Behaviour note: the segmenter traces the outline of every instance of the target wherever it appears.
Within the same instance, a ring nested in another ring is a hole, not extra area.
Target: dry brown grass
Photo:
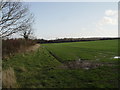
[[[17,86],[15,74],[13,68],[10,67],[9,69],[2,71],[2,78],[3,88],[17,88]]]
[[[21,67],[19,67],[19,71],[23,72],[27,72],[27,69],[23,66]]]
[[[33,40],[28,39],[30,40],[21,39],[8,39],[6,40],[2,40],[2,59],[9,59],[9,57],[10,57],[16,54],[16,53],[23,52],[24,52],[24,50],[31,46],[35,45],[37,43]]]
[[[32,52],[36,50],[40,47],[40,44],[36,44],[32,46],[31,46],[26,49],[26,52]]]

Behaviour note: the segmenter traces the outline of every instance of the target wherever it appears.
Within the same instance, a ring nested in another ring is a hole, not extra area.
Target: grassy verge
[[[41,48],[40,49],[32,53],[21,54],[17,54],[17,55],[8,60],[7,61],[3,60],[3,70],[5,70],[9,68],[10,67],[11,67],[15,70],[16,78],[17,76],[17,81],[20,87],[37,87],[39,86],[40,88],[40,85],[37,84],[40,84],[40,78],[44,80],[44,73],[45,73],[50,70],[55,69],[56,66],[61,65],[61,63],[57,61],[54,57],[50,56],[50,55],[45,49]]]

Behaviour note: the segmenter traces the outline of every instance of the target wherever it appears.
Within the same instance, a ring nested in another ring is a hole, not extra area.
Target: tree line
[[[87,41],[91,41],[104,40],[109,40],[120,39],[120,38],[104,38],[100,37],[102,38],[65,38],[61,39],[49,40],[42,39],[38,39],[34,40],[38,43],[42,43],[40,44],[45,43],[58,43],[71,42],[76,42]]]

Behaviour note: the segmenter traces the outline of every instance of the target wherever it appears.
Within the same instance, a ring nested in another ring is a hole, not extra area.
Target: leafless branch
[[[3,0],[1,0],[0,3],[0,9],[2,13],[2,17],[0,19],[0,34],[1,32],[0,36],[5,37],[12,35],[13,33],[17,33],[18,32],[27,30],[27,28],[31,28],[29,27],[31,23],[32,25],[32,20],[33,22],[30,12],[29,14],[29,10],[27,6],[26,6],[21,2],[3,2]]]

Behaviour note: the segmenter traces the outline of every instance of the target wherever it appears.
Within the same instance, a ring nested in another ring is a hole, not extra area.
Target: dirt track
[[[80,60],[82,61],[77,60],[75,61],[69,61],[62,64],[64,65],[60,66],[60,68],[67,69],[81,69],[79,68],[84,69],[88,69],[86,70],[96,68],[100,66],[112,66],[116,64],[112,63],[106,63],[100,62],[96,62],[85,60]]]
[[[40,44],[35,44],[35,45],[30,47],[26,49],[26,52],[31,52],[37,50],[40,46]]]

